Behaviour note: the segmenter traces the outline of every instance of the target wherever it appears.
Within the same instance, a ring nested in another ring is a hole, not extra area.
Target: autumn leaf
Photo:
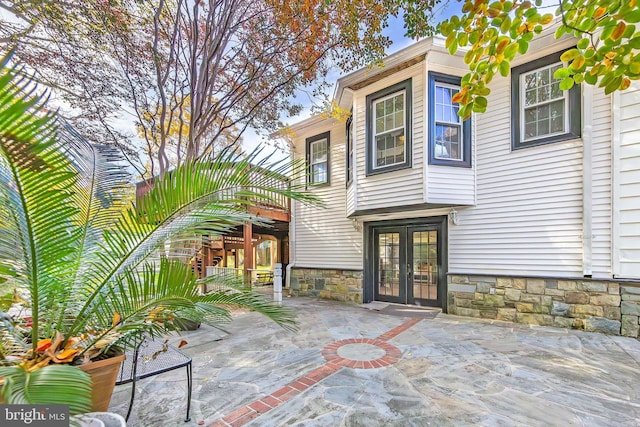
[[[38,341],[36,349],[37,352],[42,352],[51,347],[52,343],[52,340],[50,339],[43,339]]]

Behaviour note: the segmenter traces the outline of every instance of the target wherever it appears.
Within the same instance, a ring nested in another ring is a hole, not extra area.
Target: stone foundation
[[[345,270],[332,270],[301,268],[293,268],[291,271],[289,294],[292,296],[307,296],[340,301],[344,302],[363,303],[363,275],[362,271]]]
[[[591,280],[558,280],[531,278],[452,275],[448,277],[448,313],[458,315],[492,319],[547,326],[551,326],[635,337],[639,337],[640,325],[640,286],[614,282]]]

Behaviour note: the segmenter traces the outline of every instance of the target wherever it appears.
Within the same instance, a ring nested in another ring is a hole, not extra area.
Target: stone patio
[[[184,423],[186,404],[186,375],[182,369],[140,381],[129,426],[280,426],[284,425],[333,426],[640,426],[640,342],[636,339],[563,329],[453,316],[422,309],[387,309],[385,304],[355,305],[304,298],[286,298],[284,304],[297,310],[300,327],[298,332],[286,331],[255,313],[240,313],[227,328],[229,335],[206,326],[171,339],[189,341],[182,350],[193,356],[194,379],[191,421]],[[128,385],[116,387],[110,410],[125,415],[130,391]]]

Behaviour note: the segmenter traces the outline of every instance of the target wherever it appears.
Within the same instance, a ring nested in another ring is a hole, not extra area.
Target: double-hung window
[[[581,109],[580,104],[580,90],[578,85],[567,91],[560,90],[561,79],[554,78],[554,73],[564,66],[560,59],[560,53],[557,53],[512,69],[512,106],[513,110],[512,147],[516,149],[545,144],[579,137]]]
[[[452,98],[460,89],[460,78],[437,73],[429,72],[429,126],[430,130],[429,143],[429,164],[464,167],[471,167],[471,119],[464,120],[458,115],[459,104],[452,102]]]
[[[411,166],[411,140],[410,136],[411,110],[411,79],[397,84],[367,96],[367,175],[405,168]]]
[[[329,183],[329,142],[330,144],[329,132],[328,132],[306,139],[306,153],[308,168],[307,183],[310,185],[320,185]]]

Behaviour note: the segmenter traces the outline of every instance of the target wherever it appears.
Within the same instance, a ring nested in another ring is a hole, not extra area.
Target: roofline
[[[438,34],[414,43],[382,59],[382,66],[363,67],[342,77],[337,80],[334,92],[333,99],[340,103],[345,91],[353,86],[366,80],[381,74],[390,69],[400,66],[421,56],[423,61],[430,51],[438,51],[450,55],[445,46],[445,38]],[[461,53],[456,53],[456,56],[462,56],[467,50],[460,49]]]

